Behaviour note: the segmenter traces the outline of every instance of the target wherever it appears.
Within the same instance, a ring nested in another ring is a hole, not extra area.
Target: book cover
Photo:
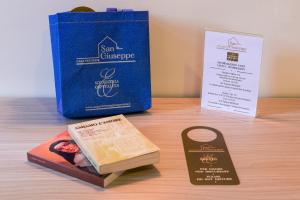
[[[97,171],[101,174],[138,167],[145,165],[153,164],[159,162],[159,148],[149,140],[138,130],[122,115],[117,115],[115,116],[73,124],[68,126],[68,131],[75,142],[79,145],[83,152],[91,162]]]
[[[105,187],[120,175],[123,172],[119,172],[103,175],[98,174],[95,169],[84,155],[78,146],[74,141],[69,135],[70,134],[66,131],[59,134],[42,144],[36,147],[27,153],[27,157],[29,161],[60,172],[77,178],[96,185],[103,187]]]

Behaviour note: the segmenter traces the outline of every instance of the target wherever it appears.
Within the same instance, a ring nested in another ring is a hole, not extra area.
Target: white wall
[[[300,97],[300,1],[294,0],[228,0],[224,1],[216,0],[156,0],[150,1],[136,0],[132,1],[128,0],[119,1],[105,0],[74,1],[66,0],[9,0],[1,2],[0,22],[1,26],[0,41],[0,96],[54,96],[54,90],[53,75],[47,15],[69,10],[80,5],[90,6],[98,11],[102,11],[107,7],[130,8],[150,11],[152,89],[154,96],[195,96],[199,96],[201,88],[203,33],[204,27],[221,29],[259,34],[264,36],[264,50],[261,74],[260,89],[260,96],[296,96]]]

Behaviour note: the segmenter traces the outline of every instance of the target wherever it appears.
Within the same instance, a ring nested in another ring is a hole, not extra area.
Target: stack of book
[[[100,186],[105,187],[124,172],[125,170],[142,166],[154,164],[159,162],[160,154],[160,149],[150,141],[139,131],[122,115],[115,116],[68,125],[68,130],[58,135],[33,149],[27,153],[28,160],[38,164]]]

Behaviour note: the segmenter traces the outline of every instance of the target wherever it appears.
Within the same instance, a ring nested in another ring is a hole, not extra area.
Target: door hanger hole
[[[195,129],[190,131],[189,131],[187,135],[188,135],[189,138],[195,141],[202,142],[208,142],[212,141],[217,138],[216,132],[215,134],[213,131],[206,129]]]

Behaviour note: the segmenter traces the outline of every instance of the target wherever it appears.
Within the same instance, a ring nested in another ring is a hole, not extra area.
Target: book
[[[70,135],[82,150],[83,152],[95,168],[99,174],[105,174],[117,171],[121,171],[146,165],[154,164],[159,162],[160,154],[160,149],[148,139],[138,130],[122,115],[118,115],[114,116],[68,125],[68,131]]]
[[[64,131],[42,144],[36,147],[27,153],[28,162],[29,161],[65,174],[72,176],[85,181],[102,187],[106,187],[108,185],[120,175],[121,175],[123,171],[104,175],[99,175],[95,169],[84,155],[76,143],[72,139],[67,131]]]

